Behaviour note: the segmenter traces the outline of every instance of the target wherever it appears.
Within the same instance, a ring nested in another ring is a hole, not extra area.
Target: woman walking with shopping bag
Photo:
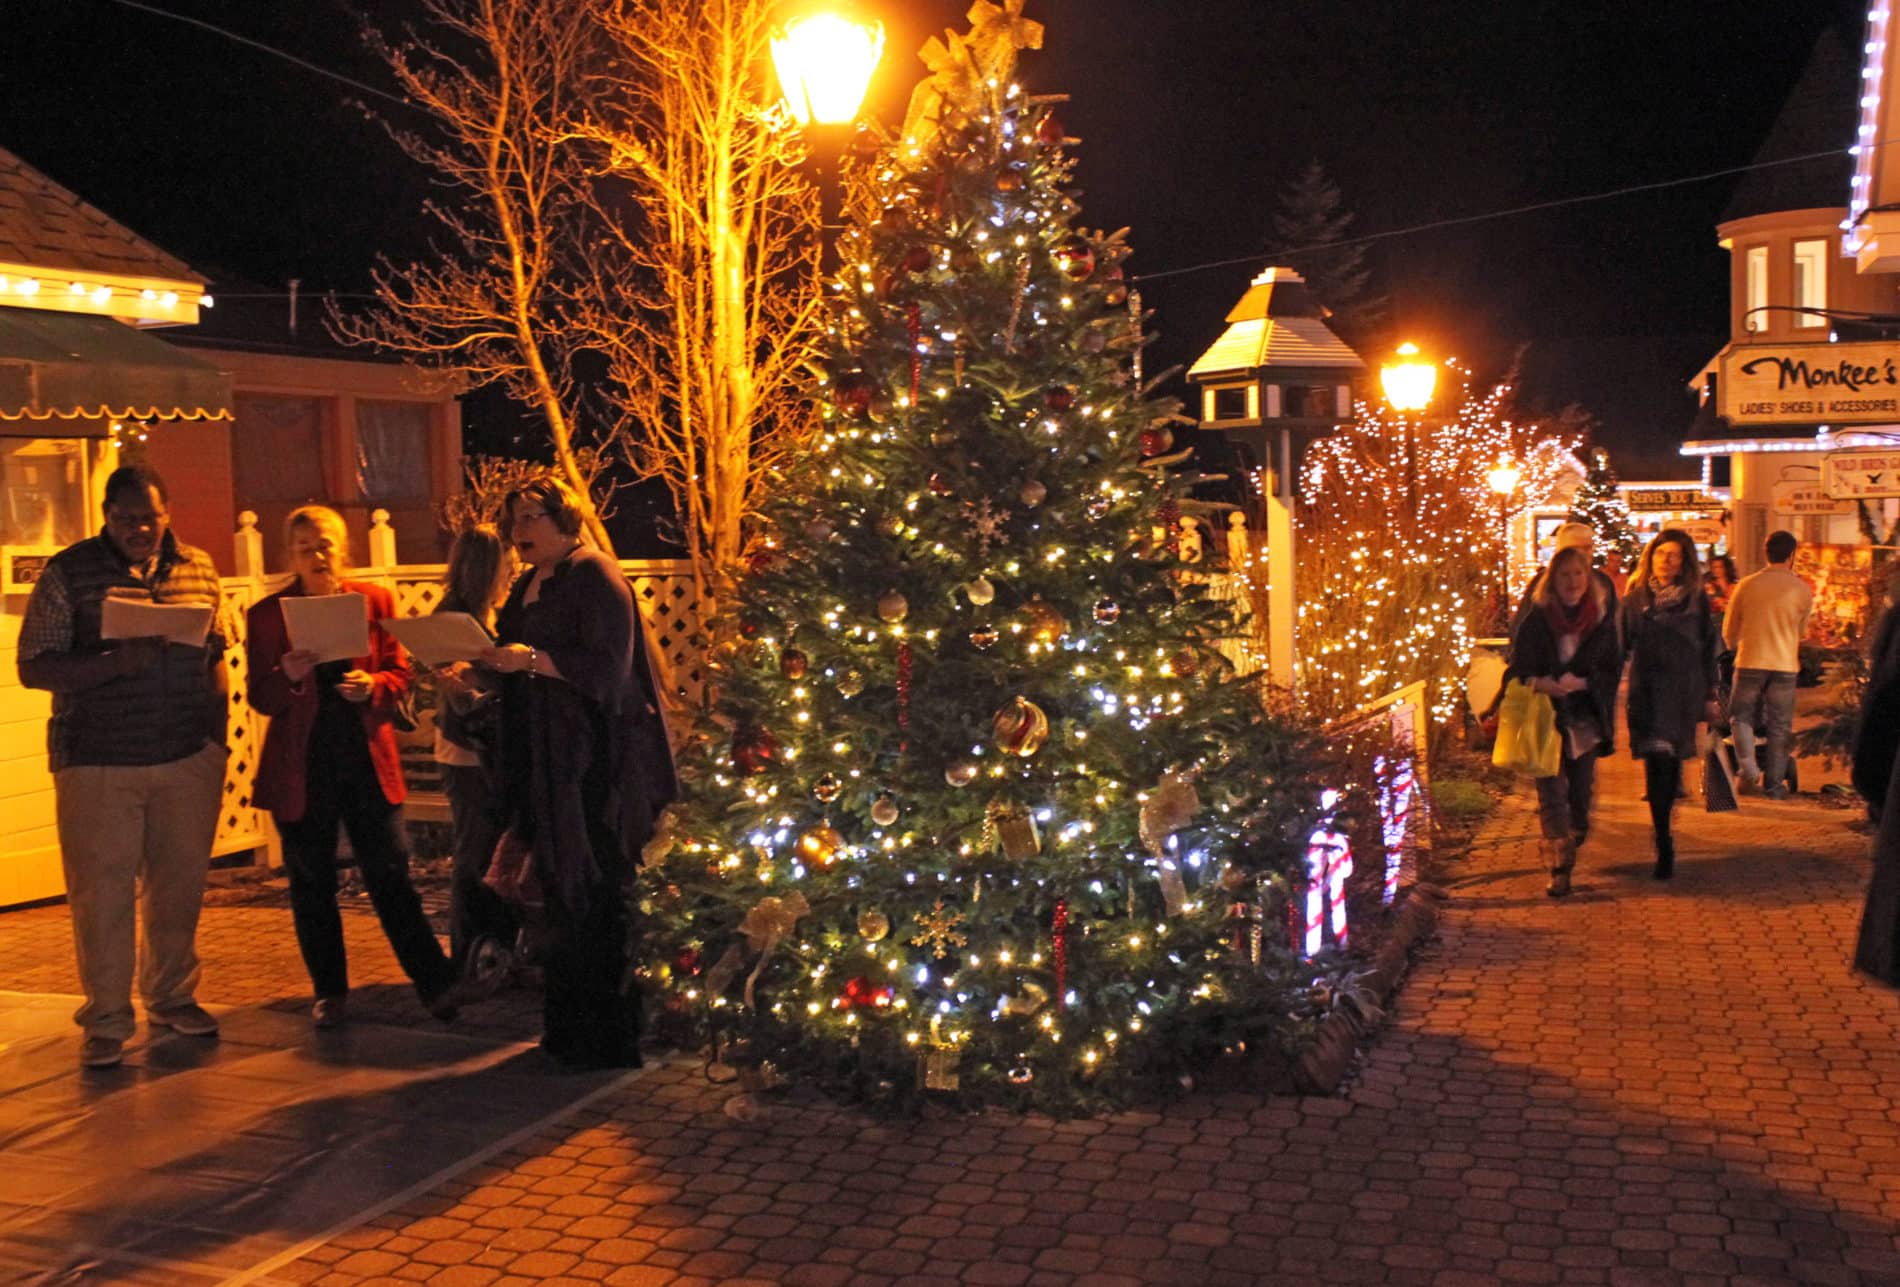
[[[1592,573],[1586,553],[1573,547],[1557,551],[1514,635],[1509,662],[1509,673],[1551,702],[1560,749],[1556,772],[1536,777],[1543,853],[1550,875],[1547,892],[1553,899],[1569,894],[1577,850],[1588,834],[1596,759],[1613,745],[1614,697],[1624,661],[1613,599]]]
[[[1695,753],[1697,724],[1719,722],[1717,661],[1720,639],[1703,587],[1694,544],[1684,531],[1668,528],[1651,541],[1640,558],[1622,607],[1623,635],[1629,655],[1630,672],[1627,711],[1632,754],[1643,760],[1656,854],[1654,877],[1662,881],[1672,877],[1675,853],[1670,821],[1681,781],[1681,762]]]

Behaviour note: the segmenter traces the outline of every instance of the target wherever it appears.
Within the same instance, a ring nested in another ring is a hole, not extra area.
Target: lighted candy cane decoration
[[[1332,934],[1336,946],[1343,950],[1349,946],[1349,929],[1344,898],[1344,886],[1353,869],[1348,838],[1344,834],[1326,830],[1339,797],[1337,790],[1328,789],[1322,793],[1321,802],[1325,814],[1321,826],[1309,835],[1306,856],[1306,897],[1303,952],[1309,958],[1318,953],[1323,945],[1329,902]]]
[[[1383,901],[1388,906],[1395,900],[1402,869],[1406,837],[1411,825],[1413,809],[1418,793],[1414,764],[1410,758],[1402,758],[1392,765],[1388,776],[1388,763],[1382,756],[1374,760],[1375,777],[1381,782],[1380,805],[1383,847],[1386,862]]]

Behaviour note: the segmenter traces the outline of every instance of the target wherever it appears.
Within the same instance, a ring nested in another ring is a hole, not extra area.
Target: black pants
[[[576,914],[563,907],[558,891],[548,890],[546,906],[549,936],[543,963],[545,985],[543,1047],[561,1060],[583,1067],[639,1067],[640,998],[627,969],[628,927],[624,896],[615,882],[601,882],[590,889],[586,907]]]
[[[1566,740],[1558,775],[1535,779],[1542,835],[1548,839],[1563,839],[1577,837],[1588,831],[1593,793],[1595,764],[1599,754],[1594,750],[1573,758]]]
[[[460,966],[471,943],[481,937],[490,937],[511,945],[519,929],[519,918],[513,907],[482,882],[506,823],[502,803],[481,767],[443,765],[443,784],[450,804],[453,839],[450,934],[451,958]]]
[[[346,952],[337,898],[337,847],[339,823],[347,833],[363,883],[395,955],[426,1004],[445,990],[455,975],[429,923],[408,873],[409,856],[397,806],[389,805],[372,773],[336,772],[334,764],[317,763],[308,778],[305,816],[295,821],[277,820],[289,877],[293,919],[300,950],[317,996],[343,996],[349,991]]]
[[[1654,833],[1658,838],[1669,839],[1671,834],[1671,819],[1681,781],[1681,760],[1670,752],[1653,752],[1644,755],[1646,792]]]

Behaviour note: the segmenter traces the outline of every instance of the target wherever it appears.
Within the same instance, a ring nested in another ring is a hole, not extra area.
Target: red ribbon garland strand
[[[914,413],[919,403],[922,362],[922,357],[919,347],[922,335],[921,306],[913,301],[907,307],[907,327],[909,339],[910,379],[910,408]]]
[[[1067,937],[1069,910],[1065,899],[1056,904],[1052,923],[1053,949],[1056,988],[1055,1000],[1058,1011],[1066,1009],[1066,977],[1068,961],[1068,948]]]

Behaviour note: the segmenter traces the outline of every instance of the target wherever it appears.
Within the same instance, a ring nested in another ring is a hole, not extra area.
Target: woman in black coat
[[[1508,671],[1551,699],[1563,748],[1558,774],[1536,780],[1544,854],[1550,873],[1549,896],[1567,896],[1577,851],[1588,833],[1596,759],[1613,745],[1614,701],[1623,661],[1614,596],[1592,571],[1583,550],[1569,546],[1556,552],[1514,634]]]
[[[639,618],[625,575],[611,558],[582,544],[580,503],[560,482],[548,478],[517,489],[505,501],[504,522],[527,573],[518,578],[496,621],[497,646],[483,655],[483,665],[502,674],[502,716],[498,753],[509,834],[530,852],[546,908],[544,1050],[572,1067],[637,1067],[641,997],[633,982],[625,888],[659,811],[675,795],[675,778],[646,658]]]
[[[1856,968],[1889,984],[1900,986],[1900,783],[1894,779],[1900,763],[1895,751],[1900,748],[1900,606],[1889,604],[1877,629],[1869,658],[1870,674],[1864,697],[1853,765],[1852,783],[1867,803],[1870,817],[1878,823],[1873,872],[1861,922],[1854,963]]]
[[[1655,837],[1655,879],[1666,880],[1673,875],[1674,852],[1671,817],[1681,781],[1681,762],[1696,753],[1697,724],[1719,721],[1717,659],[1721,640],[1704,591],[1694,543],[1682,530],[1667,529],[1653,539],[1643,553],[1627,589],[1622,610],[1623,635],[1630,666],[1627,712],[1632,753],[1644,760],[1647,795]]]

